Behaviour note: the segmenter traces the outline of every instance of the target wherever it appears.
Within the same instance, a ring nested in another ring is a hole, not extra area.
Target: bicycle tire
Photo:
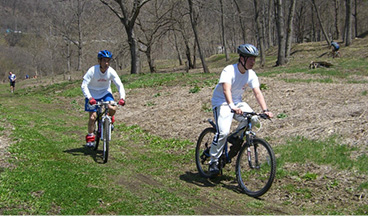
[[[99,131],[99,125],[101,123],[97,120],[95,124],[95,128],[94,132],[95,136],[95,143],[94,150],[96,151],[98,149],[100,138],[101,137]]]
[[[252,197],[259,197],[266,193],[270,188],[272,184],[275,177],[276,171],[276,160],[275,155],[272,148],[269,143],[262,139],[258,138],[254,138],[251,146],[245,144],[240,151],[236,163],[236,175],[238,183],[243,192],[248,195]],[[258,161],[257,166],[255,160],[255,151],[257,151]],[[249,156],[252,159],[250,164],[248,160]],[[250,152],[248,156],[248,146],[250,150]]]
[[[107,163],[109,154],[109,149],[110,131],[110,120],[109,122],[106,118],[103,124],[103,163]]]
[[[197,169],[201,176],[206,178],[210,178],[212,176],[211,175],[208,170],[208,165],[210,161],[209,151],[215,134],[216,133],[216,129],[212,127],[211,127],[204,129],[201,133],[197,141],[195,154],[195,158]]]

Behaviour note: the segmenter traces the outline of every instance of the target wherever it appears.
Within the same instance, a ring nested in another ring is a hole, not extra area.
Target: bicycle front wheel
[[[269,143],[262,139],[255,138],[252,145],[245,144],[240,151],[237,159],[236,166],[236,175],[239,185],[243,192],[252,197],[257,197],[261,196],[269,190],[272,184],[275,177],[276,169],[276,161],[274,153]]]
[[[105,120],[103,124],[103,162],[106,163],[108,161],[109,149],[110,131],[110,121],[106,120]]]
[[[212,127],[210,128],[206,128],[200,135],[197,142],[195,155],[195,159],[197,168],[200,175],[206,178],[210,178],[212,176],[211,175],[208,171],[208,167],[210,160],[210,154],[209,156],[210,149],[216,130],[216,129]]]

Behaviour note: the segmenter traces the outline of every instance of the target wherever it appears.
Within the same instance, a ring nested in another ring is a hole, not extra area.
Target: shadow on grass
[[[79,148],[69,149],[62,152],[68,153],[74,156],[88,156],[92,157],[95,162],[98,163],[103,164],[102,152],[104,151],[100,150],[95,150],[92,148],[90,148],[83,146]]]
[[[187,171],[184,175],[180,175],[180,179],[189,183],[194,184],[201,187],[214,187],[218,185],[220,185],[225,188],[235,192],[238,193],[242,193],[241,189],[236,185],[233,184],[237,181],[234,177],[226,175],[219,176],[214,178],[206,178],[202,177],[199,173],[195,173]]]

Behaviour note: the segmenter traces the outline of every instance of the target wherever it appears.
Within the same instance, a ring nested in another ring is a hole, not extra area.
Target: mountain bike
[[[276,169],[276,159],[272,148],[268,142],[263,139],[256,137],[256,133],[252,129],[254,122],[252,122],[252,117],[257,116],[263,119],[270,119],[266,114],[260,114],[253,112],[244,112],[242,116],[247,120],[247,125],[234,132],[239,134],[242,141],[241,146],[237,153],[233,154],[234,155],[238,154],[237,159],[235,164],[237,181],[242,191],[246,194],[252,197],[259,197],[269,190],[275,177]],[[195,158],[197,169],[202,177],[209,178],[215,177],[209,173],[208,168],[210,157],[210,147],[216,133],[216,125],[210,118],[208,121],[212,126],[203,130],[198,139],[196,147]],[[222,170],[226,164],[231,163],[231,159],[228,153],[228,142],[226,142],[221,156],[219,159],[219,163],[220,175],[222,175]]]
[[[111,133],[113,125],[112,124],[112,120],[110,116],[108,114],[109,108],[108,110],[108,105],[116,106],[117,105],[115,101],[97,101],[96,105],[95,105],[97,109],[97,117],[95,123],[95,128],[94,133],[96,136],[94,150],[97,150],[99,145],[100,139],[103,143],[102,154],[103,163],[105,163],[108,161],[109,151],[109,143],[111,139]]]

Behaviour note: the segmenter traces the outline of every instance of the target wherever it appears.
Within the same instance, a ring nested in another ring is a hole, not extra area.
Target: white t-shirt
[[[252,89],[260,86],[258,78],[256,74],[252,69],[248,70],[243,74],[241,74],[236,63],[232,65],[229,65],[224,68],[222,72],[220,77],[219,82],[216,86],[212,98],[212,109],[223,104],[227,104],[225,96],[223,90],[222,83],[227,83],[231,84],[231,92],[233,101],[235,105],[240,102],[242,102],[242,95],[248,86]]]
[[[108,93],[112,93],[111,88],[111,81],[113,81],[117,88],[119,92],[121,98],[125,99],[125,92],[124,87],[117,73],[114,69],[110,67],[103,74],[100,70],[100,65],[95,65],[88,69],[87,73],[84,75],[83,80],[81,87],[84,95],[87,98],[94,97],[92,98],[99,99],[103,97]]]

